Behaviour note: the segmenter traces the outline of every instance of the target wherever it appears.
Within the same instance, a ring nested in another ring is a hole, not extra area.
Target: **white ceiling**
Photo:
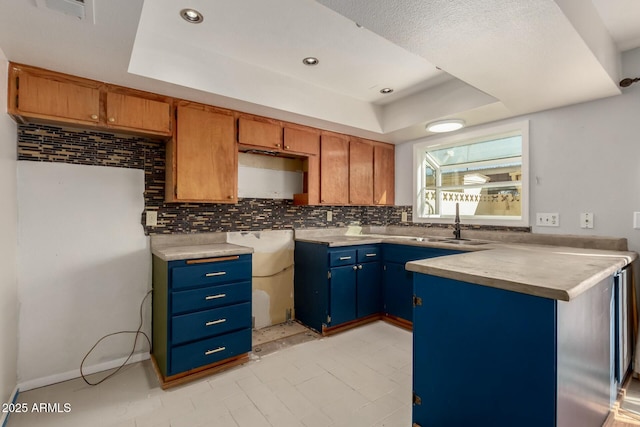
[[[396,143],[426,136],[425,123],[444,118],[462,118],[470,125],[619,94],[618,82],[622,77],[619,70],[621,51],[640,47],[640,0],[457,0],[316,0],[237,0],[232,2],[220,0],[86,0],[91,16],[81,20],[44,7],[45,0],[3,0],[0,4],[0,48],[9,60],[154,92]],[[182,7],[195,7],[205,15],[204,23],[193,25],[179,18]],[[321,64],[310,68],[301,62],[305,56],[317,56]],[[385,96],[378,91],[389,86],[395,91]]]

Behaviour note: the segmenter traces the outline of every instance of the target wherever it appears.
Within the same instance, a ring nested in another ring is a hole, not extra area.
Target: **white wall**
[[[136,330],[139,324],[139,305],[150,287],[151,263],[149,245],[140,222],[144,204],[144,172],[140,170],[43,162],[19,161],[18,166],[19,249],[18,262],[19,334],[18,381],[21,391],[79,376],[79,368],[82,358],[98,339],[107,334],[125,330]],[[132,351],[133,335],[110,337],[86,360],[85,373],[114,367]],[[141,336],[135,360],[148,358],[148,345]],[[150,332],[150,299],[146,299],[144,332]]]
[[[533,233],[547,233],[627,237],[630,250],[640,251],[640,230],[632,229],[632,213],[640,210],[640,82],[624,90],[622,95],[562,108],[537,113],[495,123],[504,123],[526,119],[530,120],[530,218],[535,218],[535,212],[558,212],[560,216],[560,227],[554,228],[533,226]],[[412,205],[412,149],[415,141],[396,146],[396,205]],[[623,54],[623,77],[640,77],[640,48]],[[579,228],[579,216],[581,212],[594,212],[594,229]]]
[[[16,163],[17,132],[15,124],[6,113],[7,85],[6,87],[8,64],[3,53],[0,49],[0,201],[0,263],[0,402],[6,402],[16,386],[17,358],[17,334],[18,330],[17,321],[17,277],[16,262],[17,240],[17,198]],[[0,412],[0,424],[3,416]]]

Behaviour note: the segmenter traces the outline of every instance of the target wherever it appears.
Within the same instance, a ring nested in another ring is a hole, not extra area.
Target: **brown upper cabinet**
[[[9,72],[9,85],[8,112],[19,122],[36,122],[64,124],[95,128],[100,127],[120,130],[130,133],[168,137],[172,135],[171,98],[106,84],[100,82],[18,64],[11,64]]]
[[[27,119],[38,119],[48,122],[64,122],[68,123],[95,126],[99,123],[100,115],[100,93],[101,83],[29,67],[11,64],[9,72],[9,89],[8,112],[21,121],[27,121]]]
[[[321,137],[320,162],[320,203],[331,205],[349,205],[349,136],[327,132],[322,132]]]
[[[123,93],[123,90],[109,88],[106,94],[106,126],[113,129],[135,130],[162,135],[171,135],[172,131],[171,108],[171,104],[168,100],[146,98],[128,93]]]
[[[275,153],[290,153],[302,157],[319,154],[319,145],[320,131],[316,129],[294,124],[286,123],[271,119],[243,114],[238,118],[238,142],[242,150],[261,149]]]
[[[377,143],[374,147],[373,180],[374,186],[374,205],[394,205],[395,177],[395,146],[388,144]]]
[[[373,192],[374,188],[373,177],[373,171],[374,151],[373,142],[351,137],[349,144],[349,203],[356,205],[373,205]]]
[[[219,203],[237,203],[237,186],[238,156],[235,141],[235,118],[233,112],[203,105],[190,103],[180,103],[177,108],[177,122],[176,137],[167,143],[166,196],[167,202],[193,201]]]
[[[320,154],[320,131],[310,128],[288,124],[284,126],[284,149],[286,152],[299,153],[305,155],[311,155],[316,156]]]
[[[238,143],[244,145],[249,145],[264,148],[274,152],[282,149],[283,141],[283,131],[281,123],[277,121],[264,118],[242,115],[238,120]]]
[[[308,205],[394,205],[394,180],[395,150],[393,145],[372,141],[277,120],[180,100],[24,65],[11,63],[9,69],[8,94],[8,111],[19,123],[34,122],[49,123],[143,135],[167,139],[166,202],[194,202],[237,203],[238,148],[242,151],[257,149],[284,156],[301,158],[303,174],[303,193],[294,195],[294,203]]]
[[[393,145],[327,132],[323,132],[321,139],[320,172],[320,203],[331,205],[394,205],[394,178],[395,150]]]

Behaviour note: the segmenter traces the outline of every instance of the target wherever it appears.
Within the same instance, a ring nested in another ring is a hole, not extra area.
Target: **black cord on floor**
[[[121,331],[109,334],[106,335],[99,339],[87,353],[82,360],[80,367],[80,374],[85,383],[92,386],[98,385],[110,378],[120,371],[128,362],[134,354],[139,335],[143,335],[146,339],[151,350],[151,341],[148,335],[141,330],[143,325],[143,309],[144,303],[147,298],[153,291],[149,290],[141,301],[140,308],[140,323],[138,329],[135,331]],[[89,382],[83,372],[83,366],[87,358],[98,345],[102,341],[107,338],[119,334],[135,334],[135,337],[132,349],[128,357],[116,370],[97,382],[93,383]]]

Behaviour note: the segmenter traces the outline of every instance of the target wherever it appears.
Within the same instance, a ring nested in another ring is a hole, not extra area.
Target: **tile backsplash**
[[[277,229],[330,227],[343,227],[354,224],[379,226],[394,225],[418,225],[428,227],[450,227],[446,225],[401,222],[401,213],[406,211],[410,219],[412,214],[411,206],[294,206],[292,200],[243,198],[236,204],[175,203],[164,203],[165,167],[165,143],[142,137],[57,127],[48,125],[26,124],[18,126],[18,161],[41,161],[141,169],[145,171],[145,209],[158,211],[158,227],[145,227],[145,214],[141,212],[141,222],[147,234],[246,231]],[[475,227],[473,228],[506,229],[514,231],[531,231],[528,227],[513,228],[499,227]],[[327,211],[332,211],[332,221],[327,222]]]

